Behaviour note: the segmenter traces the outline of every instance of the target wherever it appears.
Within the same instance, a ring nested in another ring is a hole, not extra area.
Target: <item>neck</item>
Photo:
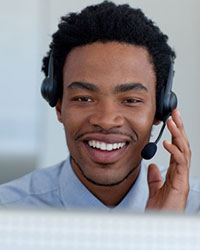
[[[73,169],[75,173],[79,179],[87,188],[91,193],[95,196],[105,205],[109,207],[113,207],[119,204],[134,184],[138,176],[140,169],[140,165],[139,165],[128,174],[126,178],[119,182],[114,185],[99,185],[87,179],[83,174],[80,169],[77,162],[72,158],[71,159],[71,164]]]

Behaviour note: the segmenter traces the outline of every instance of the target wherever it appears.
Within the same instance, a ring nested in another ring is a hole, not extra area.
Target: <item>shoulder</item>
[[[0,205],[2,206],[12,204],[18,204],[22,205],[37,204],[40,200],[45,203],[45,199],[49,199],[46,197],[54,195],[58,193],[59,187],[59,177],[63,167],[66,161],[64,161],[48,168],[40,169],[36,170],[20,178],[5,184],[0,185]]]

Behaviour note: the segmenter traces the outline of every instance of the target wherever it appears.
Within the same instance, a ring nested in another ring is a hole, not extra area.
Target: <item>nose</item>
[[[124,122],[124,119],[122,114],[119,109],[119,106],[115,103],[111,101],[104,101],[102,104],[102,102],[97,105],[96,108],[93,113],[90,117],[90,124],[94,125],[92,126],[97,126],[103,128],[101,129],[108,130],[114,128],[123,126]]]

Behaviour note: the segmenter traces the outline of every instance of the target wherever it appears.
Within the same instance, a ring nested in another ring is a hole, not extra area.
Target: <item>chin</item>
[[[103,186],[114,186],[118,185],[124,181],[133,173],[134,169],[132,169],[125,171],[122,168],[121,170],[115,166],[113,166],[110,164],[106,165],[106,167],[104,163],[103,167],[101,164],[101,168],[95,169],[95,166],[92,172],[91,169],[80,169],[83,177],[88,181],[96,185]]]

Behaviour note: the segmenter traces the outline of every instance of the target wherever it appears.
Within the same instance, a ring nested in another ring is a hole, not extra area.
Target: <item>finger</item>
[[[183,123],[181,118],[180,113],[178,109],[175,109],[172,114],[172,120],[170,120],[167,122],[167,126],[169,130],[172,135],[172,143],[176,145],[185,155],[185,159],[188,161],[187,167],[189,163],[190,164],[191,155],[191,151],[188,139],[184,128]]]
[[[178,192],[185,193],[187,193],[189,189],[189,178],[190,158],[185,157],[185,154],[184,154],[174,145],[166,141],[164,141],[163,144],[167,151],[171,154],[170,165],[167,172],[166,177],[166,183],[168,183],[174,190],[178,190]]]
[[[189,140],[188,142],[188,137],[187,137],[183,122],[182,123],[182,119],[180,113],[178,109],[177,109],[173,111],[172,114],[172,118],[176,125],[179,129],[182,135],[185,140],[187,147],[190,152],[191,155]]]
[[[187,146],[188,148],[187,141],[186,143],[185,139],[182,135],[180,131],[173,120],[169,119],[167,122],[167,126],[172,136],[172,143],[176,145],[179,149],[182,152],[187,151]]]
[[[181,131],[177,126],[173,120],[169,119],[167,122],[167,126],[172,136],[172,143],[176,145],[180,150],[181,151],[185,153],[189,159],[191,156],[191,152],[189,143],[187,137],[183,136],[182,132]]]
[[[181,133],[187,141],[188,141],[188,140],[184,126],[184,124],[183,124],[180,112],[178,109],[175,109],[172,113],[172,118],[178,128],[180,129]]]
[[[163,184],[162,181],[162,177],[160,172],[157,166],[158,165],[152,164],[150,164],[148,168],[148,174],[147,178],[149,190],[149,198],[153,197],[157,191],[161,188]]]
[[[163,143],[164,148],[171,154],[174,164],[175,162],[178,168],[178,164],[180,166],[179,171],[182,172],[184,168],[185,165],[186,167],[186,169],[190,167],[190,156],[186,154],[181,151],[180,150],[177,146],[165,140]]]

